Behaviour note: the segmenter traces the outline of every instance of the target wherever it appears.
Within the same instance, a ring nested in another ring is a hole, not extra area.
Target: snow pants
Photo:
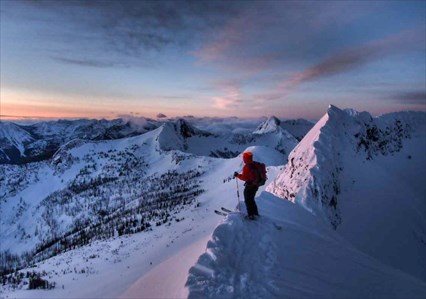
[[[248,216],[255,215],[259,215],[258,213],[258,209],[255,200],[255,196],[258,189],[258,187],[256,186],[250,185],[246,185],[244,191],[244,197],[247,210]]]

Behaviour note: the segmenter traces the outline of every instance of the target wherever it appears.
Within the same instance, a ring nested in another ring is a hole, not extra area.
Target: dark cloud
[[[158,113],[156,117],[159,118],[167,118],[167,116],[166,115],[162,113]]]
[[[333,5],[325,1],[273,1],[251,2],[247,1],[252,5],[248,5],[238,15],[223,24],[220,30],[213,35],[208,42],[193,53],[202,63],[212,63],[224,68],[247,73],[257,73],[277,67],[288,66],[289,62],[294,65],[301,61],[309,61],[322,56],[346,41],[341,29],[364,15],[375,11],[377,5],[356,5],[349,1],[333,2]]]
[[[422,91],[411,91],[399,93],[395,95],[394,95],[393,99],[403,104],[418,105],[426,105],[426,90]]]
[[[422,30],[417,30],[413,31],[407,31],[374,41],[361,46],[346,49],[333,55],[321,62],[295,75],[288,83],[291,85],[297,85],[306,81],[310,81],[349,71],[364,65],[369,62],[388,55],[393,54],[412,49],[420,49],[424,51],[425,45],[425,38]]]
[[[100,68],[121,67],[127,67],[128,65],[120,63],[116,63],[109,61],[103,61],[91,59],[76,59],[64,57],[51,57],[52,59],[61,63],[77,65],[82,66],[93,67]]]
[[[63,34],[67,35],[71,43],[88,43],[84,45],[99,51],[105,51],[106,49],[124,54],[138,57],[146,51],[160,51],[170,46],[179,47],[196,41],[203,36],[205,31],[212,30],[238,11],[238,3],[221,1],[206,2],[202,1],[90,1],[56,0],[54,1],[27,1],[16,4],[24,7],[28,14],[40,13],[38,19],[51,24],[58,34]],[[72,28],[72,34],[67,34],[67,28]],[[85,39],[86,34],[94,38]],[[81,36],[75,35],[77,31]]]
[[[425,51],[425,39],[423,30],[412,30],[405,31],[358,46],[346,48],[333,54],[314,65],[292,75],[288,78],[283,79],[272,89],[267,92],[258,94],[253,96],[254,100],[259,101],[268,101],[279,100],[285,98],[296,89],[300,85],[307,82],[321,80],[336,75],[352,71],[362,67],[369,63],[383,58],[387,56],[400,53],[411,50],[421,51]]]

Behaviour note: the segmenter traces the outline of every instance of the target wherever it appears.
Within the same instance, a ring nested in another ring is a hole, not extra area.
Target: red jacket
[[[248,182],[252,182],[256,181],[257,177],[256,173],[252,170],[248,164],[245,164],[243,168],[243,169],[242,173],[237,175],[237,179],[238,178],[241,180]]]

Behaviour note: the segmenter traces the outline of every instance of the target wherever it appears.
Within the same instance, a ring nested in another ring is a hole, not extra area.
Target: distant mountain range
[[[137,122],[122,119],[108,120],[90,120],[86,119],[76,120],[64,120],[41,122],[30,125],[21,125],[10,122],[0,122],[0,163],[15,164],[21,164],[49,159],[64,144],[74,139],[87,140],[112,140],[139,135],[160,127],[163,123],[168,125],[163,130],[181,130],[179,139],[176,143],[172,143],[172,147],[197,154],[228,158],[237,156],[244,147],[249,145],[269,143],[271,140],[279,150],[288,155],[289,151],[293,148],[303,133],[306,133],[313,124],[304,120],[285,121],[279,132],[271,128],[267,130],[258,129],[254,134],[248,133],[213,133],[201,130],[193,126],[190,121],[183,119],[158,120],[139,118]],[[259,127],[267,127],[270,122],[279,121],[276,117],[271,117]],[[273,132],[277,133],[275,138],[270,134],[266,137],[259,137]],[[163,140],[163,147],[167,146]]]
[[[0,163],[20,164],[29,162],[40,161],[51,158],[57,149],[63,144],[73,139],[92,140],[109,140],[133,136],[141,134],[153,129],[159,126],[153,121],[146,119],[146,123],[136,125],[131,122],[122,119],[110,120],[94,120],[82,119],[80,120],[64,120],[41,122],[30,125],[20,125],[9,122],[0,122]]]

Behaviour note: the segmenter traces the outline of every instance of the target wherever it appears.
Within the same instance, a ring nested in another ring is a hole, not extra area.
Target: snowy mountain
[[[54,281],[58,283],[64,280],[68,290],[74,284],[67,279],[76,273],[72,269],[78,268],[79,273],[97,273],[99,268],[108,265],[116,267],[117,260],[126,259],[101,249],[97,245],[100,241],[106,249],[118,239],[123,243],[129,235],[141,240],[138,244],[146,252],[144,256],[161,262],[171,250],[161,249],[176,244],[187,244],[194,240],[193,234],[184,234],[192,230],[198,233],[211,230],[216,224],[218,219],[212,211],[211,204],[235,205],[235,189],[229,187],[234,185],[230,179],[233,171],[241,169],[242,161],[241,156],[228,160],[199,156],[174,150],[164,150],[164,137],[179,136],[188,136],[198,132],[170,123],[142,135],[116,140],[89,142],[82,140],[74,140],[61,147],[49,161],[21,165],[3,165],[1,190],[6,191],[1,198],[0,224],[2,268],[37,262],[37,275],[55,276]],[[254,146],[250,148],[258,160],[276,165],[282,161],[282,154],[271,148]],[[89,297],[94,295],[95,289],[89,287],[81,289],[81,285],[74,285],[76,289],[67,296],[74,297],[85,289]],[[80,257],[92,261],[83,266],[79,263]],[[54,297],[67,295],[55,291],[48,295]],[[218,201],[218,194],[229,194]],[[135,272],[129,279],[134,279],[139,272]],[[143,260],[131,262],[140,264]],[[115,291],[123,289],[116,286]],[[277,171],[270,169],[272,174]],[[129,246],[126,250],[133,251]],[[123,246],[118,246],[117,251]]]
[[[174,149],[205,156],[228,158],[235,157],[249,145],[265,145],[270,143],[286,157],[296,144],[299,132],[294,136],[283,129],[267,132],[250,133],[242,128],[238,128],[238,124],[244,121],[231,119],[229,126],[237,125],[234,130],[217,133],[219,127],[223,127],[226,120],[216,119],[208,121],[203,118],[199,119],[193,117],[186,119],[181,118],[161,120],[154,120],[140,117],[130,119],[100,120],[90,120],[86,119],[74,120],[64,120],[41,122],[30,125],[19,125],[8,122],[0,122],[0,163],[19,164],[50,159],[61,146],[74,139],[89,140],[111,140],[135,136],[142,134],[162,126],[165,134],[161,145],[165,150]],[[205,122],[211,123],[209,128],[215,131],[216,133],[200,129],[194,124],[206,126]],[[215,129],[214,121],[218,122]]]
[[[142,134],[159,126],[154,120],[146,119],[137,123],[121,119],[109,120],[97,120],[81,119],[79,120],[64,120],[41,122],[30,125],[19,125],[9,122],[0,122],[0,163],[19,164],[49,159],[60,146],[69,141],[74,139],[93,140],[108,140],[134,136]]]
[[[16,256],[8,258],[15,263],[23,262],[17,257],[27,254],[38,261],[73,247],[89,243],[97,239],[132,233],[149,229],[154,224],[171,222],[174,218],[173,213],[187,205],[195,205],[194,200],[205,191],[200,184],[200,176],[209,169],[208,165],[214,163],[225,164],[222,159],[210,158],[206,156],[191,154],[190,150],[197,150],[197,141],[202,145],[200,139],[205,140],[218,137],[193,127],[182,119],[165,123],[158,128],[138,136],[106,141],[89,141],[81,139],[74,139],[61,146],[50,160],[20,165],[3,165],[0,169],[2,179],[0,181],[0,222],[1,250]],[[269,165],[281,165],[287,157],[273,148],[251,146],[255,156]],[[236,166],[215,180],[220,181],[227,180],[241,162],[241,156],[228,162]]]
[[[0,163],[4,163],[6,161],[10,161],[16,158],[21,156],[25,157],[25,145],[29,143],[34,141],[35,139],[30,133],[23,129],[19,126],[13,123],[7,122],[0,122]]]
[[[277,118],[274,116],[270,116],[266,121],[259,125],[257,129],[252,133],[257,134],[263,134],[277,131],[280,127],[281,121]]]
[[[364,113],[330,107],[326,114],[309,132],[298,145],[294,133],[272,118],[254,132],[235,133],[232,129],[220,134],[201,129],[186,119],[168,119],[144,134],[112,140],[91,140],[76,138],[60,144],[50,159],[21,165],[0,164],[0,264],[2,273],[0,290],[5,298],[40,298],[40,290],[27,290],[38,286],[54,289],[42,292],[44,298],[119,298],[286,298],[425,298],[426,280],[424,276],[424,188],[422,181],[426,167],[425,148],[425,114],[412,112],[389,114],[376,118]],[[231,175],[243,167],[241,152],[251,150],[255,159],[267,164],[268,182],[259,189],[257,200],[261,217],[255,222],[246,221],[238,211],[245,212],[241,197],[238,203],[236,183]],[[235,211],[224,217],[213,213],[222,206]],[[302,128],[304,121],[295,121],[291,128]],[[10,273],[15,267],[21,270]]]
[[[160,128],[160,132],[158,136],[158,142],[161,149],[166,151],[170,150],[191,151],[188,149],[190,140],[194,138],[205,138],[214,137],[214,135],[208,132],[203,131],[193,126],[183,119],[179,119],[164,123]]]
[[[426,261],[426,204],[423,199],[426,192],[424,183],[426,159],[426,114],[413,112],[394,113],[374,118],[366,112],[357,112],[353,110],[341,110],[331,105],[326,114],[303,139],[289,156],[289,162],[267,190],[276,195],[296,203],[331,225],[342,236],[360,250],[386,263],[422,279],[426,281],[426,270],[422,261]]]
[[[280,131],[281,130],[291,135],[299,141],[304,137],[313,126],[313,123],[304,119],[285,120],[283,121],[274,116],[270,116],[265,122],[261,123],[253,133],[256,134],[263,134]]]
[[[174,149],[200,156],[206,156],[222,158],[232,158],[237,156],[248,147],[253,146],[265,146],[273,149],[281,153],[281,159],[275,166],[281,165],[285,163],[290,152],[297,144],[295,137],[279,127],[277,130],[263,133],[253,133],[241,134],[235,133],[217,134],[213,134],[195,127],[185,120],[179,119],[164,124],[160,127],[159,140],[159,145],[162,150],[169,150]]]
[[[166,152],[160,151],[157,141],[161,128],[142,135],[119,140],[90,142],[75,139],[61,147],[50,162],[31,163],[31,168],[15,166],[1,168],[5,174],[1,184],[1,189],[7,191],[2,194],[0,235],[2,239],[2,250],[9,250],[13,253],[33,252],[37,255],[52,254],[52,245],[58,243],[54,250],[64,250],[72,244],[85,243],[93,238],[97,239],[108,236],[119,235],[128,231],[127,221],[138,221],[137,225],[132,225],[132,231],[146,229],[150,219],[167,217],[169,209],[173,209],[182,204],[189,204],[203,190],[198,187],[198,177],[203,171],[204,158],[192,157],[188,154],[172,151]],[[161,206],[161,215],[157,215],[156,206]],[[163,190],[164,183],[168,185],[167,189]],[[184,180],[186,184],[180,184]]]

